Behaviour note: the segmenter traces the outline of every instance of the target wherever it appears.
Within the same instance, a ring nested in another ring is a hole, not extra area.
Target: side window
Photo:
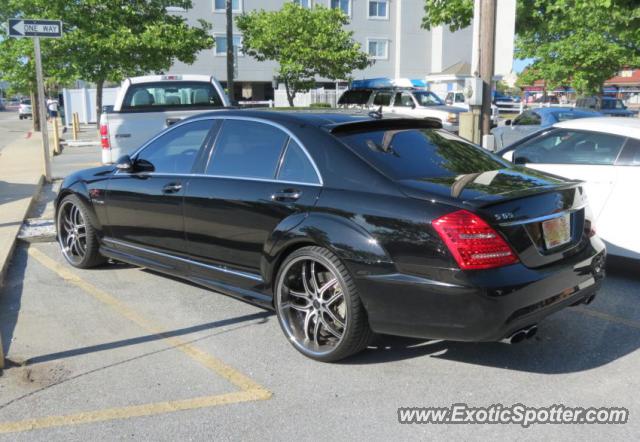
[[[396,93],[395,99],[394,102],[394,107],[413,107],[414,103],[412,98],[409,94],[403,93]]]
[[[621,151],[625,138],[618,136],[603,133],[591,132],[584,132],[565,130],[556,130],[544,136],[535,138],[526,142],[515,150],[514,161],[520,158],[519,162],[547,164],[579,164],[602,165],[613,165]]]
[[[278,173],[277,179],[285,181],[291,181],[303,183],[308,183],[319,184],[319,179],[313,166],[308,158],[296,141],[290,139]]]
[[[393,93],[384,92],[376,93],[373,104],[376,106],[389,106],[391,102],[392,94]]]
[[[628,138],[623,151],[620,156],[616,163],[617,165],[636,166],[640,166],[640,140],[632,138]]]
[[[179,126],[169,131],[155,140],[139,153],[136,158],[138,160],[145,160],[153,164],[155,173],[176,173],[183,174],[190,173],[194,165],[197,156],[213,124],[213,120],[202,120]]]
[[[206,170],[206,174],[225,176],[270,179],[274,179],[279,158],[288,136],[281,130],[273,126],[263,123],[251,121],[229,119],[224,121]]]
[[[513,122],[513,125],[520,125],[518,126],[527,125],[541,125],[541,117],[535,113],[530,111],[525,111],[517,117],[515,119]]]

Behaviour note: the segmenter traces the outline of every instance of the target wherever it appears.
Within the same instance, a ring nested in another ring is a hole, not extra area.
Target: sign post
[[[62,22],[58,20],[11,19],[9,21],[9,36],[14,37],[33,37],[38,97],[38,104],[40,124],[43,142],[44,172],[45,178],[47,182],[51,182],[51,171],[47,120],[46,116],[47,114],[42,67],[40,43],[40,37],[51,38],[60,38],[62,35]]]

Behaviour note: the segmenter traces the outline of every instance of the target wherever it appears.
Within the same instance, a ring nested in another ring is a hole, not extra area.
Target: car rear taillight
[[[500,235],[480,217],[466,210],[461,210],[443,216],[433,221],[432,225],[444,242],[462,270],[469,270],[486,269],[504,266],[516,263],[518,259],[512,249]]]
[[[100,124],[100,133],[101,145],[103,149],[109,149],[110,147],[110,143],[108,133],[108,127],[106,124],[102,124],[101,126]]]

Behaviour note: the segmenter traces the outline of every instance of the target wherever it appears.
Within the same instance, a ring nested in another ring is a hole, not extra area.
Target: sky
[[[518,59],[514,59],[513,64],[513,70],[517,73],[523,72],[522,71],[522,70],[533,62],[533,59],[524,59],[522,60]]]

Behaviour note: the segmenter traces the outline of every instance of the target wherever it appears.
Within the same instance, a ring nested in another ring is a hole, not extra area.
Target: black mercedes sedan
[[[604,276],[605,247],[597,235],[581,184],[514,165],[440,128],[439,124],[428,120],[382,118],[377,114],[352,114],[224,110],[200,115],[178,122],[114,165],[80,171],[65,178],[56,202],[57,235],[64,257],[73,267],[88,268],[113,259],[183,278],[222,293],[275,310],[285,337],[304,355],[322,361],[336,361],[364,349],[374,332],[404,336],[465,341],[519,341],[533,335],[540,319],[567,306],[591,302]]]

